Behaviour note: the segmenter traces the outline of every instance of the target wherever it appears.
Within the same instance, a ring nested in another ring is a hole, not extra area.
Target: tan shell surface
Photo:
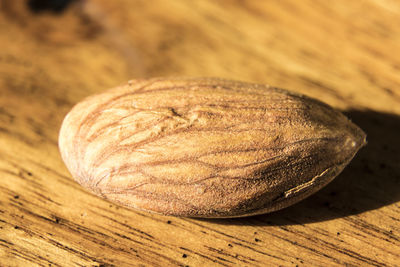
[[[167,215],[205,217],[238,217],[269,212],[286,207],[308,196],[328,183],[345,167],[365,141],[365,134],[339,112],[316,100],[283,90],[262,85],[212,78],[187,79],[183,78],[167,79],[133,80],[125,85],[88,98],[76,105],[64,120],[59,137],[59,146],[63,159],[74,178],[81,184],[95,193],[112,201],[134,208]]]

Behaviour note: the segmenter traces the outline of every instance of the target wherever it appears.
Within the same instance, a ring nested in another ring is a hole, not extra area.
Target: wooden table
[[[61,12],[33,12],[27,8],[26,1],[3,0],[0,6],[0,266],[286,266],[400,266],[400,2],[395,0],[335,1],[254,1],[192,1],[98,0],[76,1]],[[303,93],[319,99],[343,111],[368,134],[368,146],[362,149],[345,171],[324,189],[298,204],[275,213],[242,219],[206,220],[157,216],[127,209],[101,199],[86,191],[74,181],[61,160],[57,146],[58,132],[63,118],[73,105],[87,96],[137,77],[172,76],[214,76],[265,83]]]

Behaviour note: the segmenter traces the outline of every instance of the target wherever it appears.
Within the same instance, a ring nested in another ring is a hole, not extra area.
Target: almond
[[[294,204],[320,189],[337,176],[366,142],[364,132],[351,122],[341,113],[314,99],[284,90],[263,85],[213,78],[187,78],[165,79],[133,80],[125,85],[88,98],[77,104],[64,119],[59,136],[59,146],[63,160],[73,176],[80,184],[98,195],[131,208],[167,215],[197,217],[239,217],[272,212]]]

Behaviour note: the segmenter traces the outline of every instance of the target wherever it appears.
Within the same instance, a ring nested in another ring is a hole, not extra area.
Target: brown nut
[[[168,215],[198,217],[238,217],[266,213],[287,207],[317,191],[337,176],[366,142],[364,132],[339,112],[314,99],[284,90],[262,85],[212,78],[178,79],[156,79],[132,81],[125,85],[88,98],[77,104],[65,118],[59,135],[59,145],[62,157],[72,175],[78,182],[98,195],[110,200],[132,208]]]

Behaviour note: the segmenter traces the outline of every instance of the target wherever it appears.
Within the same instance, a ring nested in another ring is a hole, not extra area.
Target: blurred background
[[[14,263],[14,256],[18,254],[20,266],[25,263],[72,265],[116,264],[121,267],[131,259],[134,249],[144,265],[170,264],[200,266],[220,261],[225,264],[255,262],[289,266],[304,263],[310,265],[356,265],[394,266],[399,254],[400,146],[400,0],[335,1],[307,0],[258,1],[254,0],[170,0],[0,0],[0,263]],[[319,99],[343,111],[367,133],[369,143],[339,177],[322,191],[295,206],[265,217],[224,221],[219,223],[172,219],[172,221],[123,209],[116,211],[116,207],[84,191],[73,181],[60,158],[57,146],[58,133],[62,120],[71,107],[85,97],[137,78],[149,78],[159,76],[212,76],[267,84],[299,92]],[[133,221],[138,229],[154,238],[135,233],[127,224],[118,227],[119,234],[107,232],[118,223],[126,220]],[[268,239],[268,246],[253,243]],[[244,240],[249,240],[246,246],[238,246]],[[212,238],[207,234],[215,229]],[[176,233],[176,225],[183,229]]]
[[[21,88],[36,88],[37,93],[50,88],[64,99],[77,100],[84,95],[111,87],[133,78],[163,76],[214,76],[266,83],[314,95],[319,95],[336,107],[360,106],[400,112],[400,107],[394,107],[393,97],[400,98],[398,76],[400,68],[400,39],[399,15],[400,5],[398,1],[337,1],[330,3],[323,1],[253,1],[249,0],[199,1],[83,0],[2,0],[1,4],[0,23],[1,60],[0,64],[3,86]]]

